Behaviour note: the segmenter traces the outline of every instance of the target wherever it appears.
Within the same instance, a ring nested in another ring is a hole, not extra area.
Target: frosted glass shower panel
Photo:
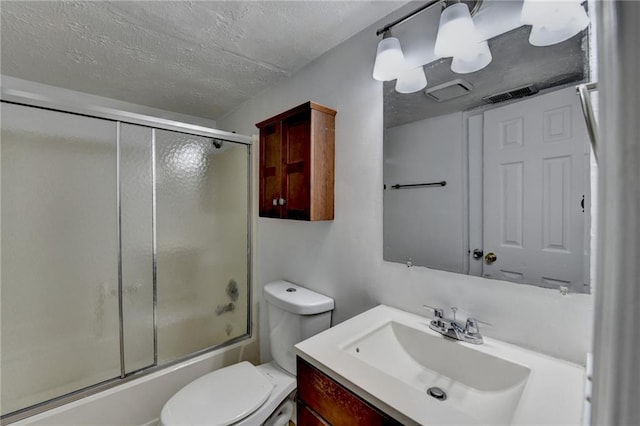
[[[116,191],[116,126],[114,122],[12,104],[1,103],[2,124],[0,154],[1,170],[1,333],[2,355],[1,359],[2,415],[118,376],[120,371],[118,317],[118,262]]]
[[[139,370],[154,364],[154,324],[153,251],[153,180],[152,137],[154,130],[147,127],[121,123],[119,127],[119,154],[121,217],[121,244],[124,354],[124,366],[127,373]]]
[[[224,342],[247,333],[248,295],[247,291],[248,179],[248,146],[172,132],[157,130],[155,142],[156,173],[157,237],[158,357],[160,362],[166,362]]]

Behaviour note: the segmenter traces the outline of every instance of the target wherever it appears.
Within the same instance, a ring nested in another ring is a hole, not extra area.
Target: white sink
[[[296,345],[297,354],[373,405],[392,416],[405,425],[560,425],[581,425],[584,396],[584,368],[574,364],[487,337],[481,346],[449,339],[430,329],[428,319],[389,307],[380,305]],[[428,390],[434,387],[439,388],[448,396],[444,401],[429,395]]]
[[[428,332],[410,327],[394,321],[389,322],[345,345],[341,349],[358,359],[420,391],[427,393],[428,389],[435,387],[445,392],[446,399],[440,401],[438,392],[433,398],[484,423],[491,424],[510,424],[530,372],[529,368],[483,352],[464,346],[457,341],[446,339]]]

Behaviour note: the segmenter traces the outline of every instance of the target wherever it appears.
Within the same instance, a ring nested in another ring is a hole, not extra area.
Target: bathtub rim
[[[41,418],[74,408],[77,403],[86,403],[152,380],[187,367],[210,359],[235,349],[252,343],[255,339],[251,332],[244,334],[219,345],[201,350],[165,364],[148,367],[130,373],[124,378],[117,377],[43,402],[5,415],[0,418],[1,424],[6,425],[25,420],[37,421]]]

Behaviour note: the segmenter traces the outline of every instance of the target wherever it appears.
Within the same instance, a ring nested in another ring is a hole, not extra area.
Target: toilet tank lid
[[[264,287],[264,297],[266,301],[282,309],[295,314],[304,315],[310,315],[322,313],[330,311],[334,309],[334,300],[331,298],[284,280],[281,280],[268,283]]]

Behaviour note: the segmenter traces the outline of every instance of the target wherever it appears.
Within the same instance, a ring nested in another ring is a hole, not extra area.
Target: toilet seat
[[[215,425],[224,426],[233,424],[245,418],[262,406],[269,398],[274,388],[273,384],[254,366],[246,361],[211,372],[192,382],[175,394],[165,405],[162,410],[161,417],[162,424],[167,425],[177,424],[186,425]]]
[[[296,378],[272,362],[255,366],[247,362],[243,362],[210,373],[196,380],[210,378],[200,385],[205,389],[196,389],[191,386],[193,382],[183,388],[166,403],[162,410],[160,418],[160,426],[213,425],[253,426],[262,425],[294,390],[296,386]],[[231,382],[237,382],[236,373],[239,369],[240,376],[245,369],[255,372],[262,377],[257,377],[250,372],[250,377],[254,377],[258,383],[265,379],[270,383],[271,389],[266,401],[257,407],[252,409],[250,403],[242,411],[246,413],[243,418],[238,418],[241,414],[234,416],[235,421],[220,414],[219,407],[224,407],[231,401],[239,400],[246,401],[245,393],[248,389],[253,388],[253,381],[249,386],[231,391],[227,385]],[[217,396],[215,401],[204,398],[199,398],[199,404],[191,404],[197,397],[190,398],[198,392],[208,393],[207,385],[222,391],[222,396]],[[195,409],[200,412],[194,414]],[[249,364],[240,367],[241,364]],[[179,394],[183,395],[178,399]]]

